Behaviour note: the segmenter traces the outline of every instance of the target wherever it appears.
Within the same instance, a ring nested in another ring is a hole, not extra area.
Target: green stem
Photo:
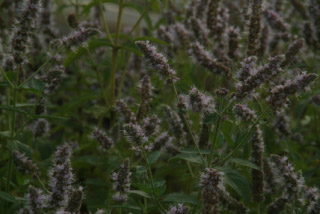
[[[223,164],[237,152],[247,141],[249,137],[250,137],[256,126],[260,121],[264,115],[269,109],[269,105],[261,114],[257,120],[253,123],[249,131],[243,138],[241,142],[237,145],[235,149],[228,154],[224,159],[217,163],[212,166],[222,165]]]
[[[222,117],[220,114],[218,117],[218,120],[214,130],[214,137],[213,142],[210,153],[207,166],[210,167],[212,159],[213,159],[213,157],[216,145],[219,133],[221,125]]]
[[[166,211],[163,207],[158,199],[157,195],[156,195],[154,183],[153,177],[150,164],[147,157],[145,152],[144,149],[145,148],[142,148],[142,152],[144,157],[147,164],[149,177],[150,179],[152,190],[154,198],[154,199],[156,202],[161,211],[164,212]]]
[[[110,42],[112,45],[113,47],[114,45],[114,43],[111,36],[106,20],[104,16],[103,6],[102,4],[102,0],[99,0],[99,4],[100,12],[103,23],[104,28],[108,38],[109,38]]]
[[[196,147],[198,153],[202,161],[203,165],[206,165],[205,159],[204,158],[196,141],[191,129],[189,122],[185,117],[183,113],[181,113],[183,121],[184,121],[187,126],[188,131],[191,137],[193,142]],[[174,90],[176,97],[179,103],[180,101],[179,96],[174,83],[172,81],[172,86]]]

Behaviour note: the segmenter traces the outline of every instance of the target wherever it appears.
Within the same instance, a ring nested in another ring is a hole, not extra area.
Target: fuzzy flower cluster
[[[21,16],[17,21],[16,26],[11,39],[11,45],[13,60],[17,65],[24,63],[27,60],[25,56],[26,53],[28,48],[28,42],[30,37],[31,31],[34,27],[34,24],[41,10],[41,0],[28,0],[24,3],[22,11]]]
[[[134,123],[136,122],[136,118],[135,118],[134,114],[123,100],[118,100],[116,103],[116,108],[120,115],[123,119],[125,122],[126,123]]]
[[[141,150],[141,147],[143,147],[143,149],[147,150],[151,149],[146,144],[148,140],[148,139],[145,134],[143,128],[138,124],[130,123],[123,125],[123,133],[124,135],[127,139],[129,141],[132,143],[132,150],[135,150],[138,154]]]
[[[238,118],[239,119],[245,121],[253,121],[257,117],[256,113],[245,105],[243,104],[236,104],[232,109],[235,114]]]
[[[59,64],[58,64],[54,66],[48,71],[48,73],[41,77],[41,80],[45,83],[46,87],[46,92],[47,94],[50,93],[56,89],[59,84],[62,80],[63,74],[65,73],[65,69],[63,65]]]
[[[210,168],[206,168],[204,172],[201,174],[200,181],[201,192],[203,204],[203,214],[216,214],[218,213],[219,203],[219,195],[218,188],[221,182],[221,179],[222,173],[217,171],[214,169]]]
[[[141,97],[141,101],[139,107],[136,120],[139,121],[143,119],[147,116],[150,111],[150,103],[152,100],[152,94],[153,86],[152,86],[150,77],[147,75],[143,77],[138,86],[138,88],[140,92]]]
[[[210,54],[204,48],[200,43],[196,42],[191,45],[190,53],[191,52],[195,58],[201,65],[209,70],[214,73],[226,76],[229,76],[230,74],[230,70],[228,67],[212,58]]]
[[[236,88],[236,91],[234,95],[239,99],[242,99],[255,89],[259,87],[262,83],[267,81],[279,74],[281,71],[279,65],[282,61],[283,57],[281,56],[277,56],[275,57],[270,57],[268,60],[269,62],[263,66],[258,69],[255,73],[251,75],[243,82],[238,84]]]
[[[214,108],[213,98],[201,92],[195,87],[193,87],[189,92],[187,99],[189,108],[194,112],[198,112],[202,113],[207,114],[212,112]]]
[[[299,75],[293,80],[289,80],[283,85],[279,85],[275,87],[271,90],[271,95],[267,98],[267,102],[269,102],[273,107],[278,108],[284,105],[288,100],[288,96],[289,96],[307,89],[307,88],[310,84],[312,82],[318,77],[318,75],[313,73],[307,74],[305,72],[300,75]]]
[[[290,123],[290,118],[286,115],[283,109],[282,109],[278,111],[275,111],[275,119],[272,124],[272,125],[275,129],[277,133],[283,136],[290,136],[291,134],[290,126],[289,121]]]
[[[183,127],[183,123],[181,119],[178,114],[171,109],[171,107],[167,106],[165,106],[166,119],[169,124],[169,125],[172,130],[175,137],[177,141],[177,142],[181,143],[183,138],[184,138],[185,132]]]
[[[107,136],[105,132],[102,131],[97,128],[92,132],[92,137],[98,141],[102,149],[107,151],[109,149],[113,147],[114,146],[114,142],[111,138]]]
[[[39,170],[37,166],[23,154],[18,151],[13,151],[13,160],[16,165],[18,168],[18,169],[27,174],[33,175],[36,176],[39,174]]]
[[[290,201],[294,200],[298,198],[298,194],[301,188],[298,175],[294,172],[294,169],[291,163],[289,163],[287,157],[283,156],[283,157],[276,155],[272,155],[271,158],[274,164],[274,167],[277,169],[279,174],[284,180],[283,184],[285,185],[288,200]]]
[[[214,35],[216,33],[217,29],[217,28],[218,10],[220,2],[220,0],[210,0],[208,7],[207,20],[207,26],[210,31],[210,35]]]
[[[189,48],[190,44],[190,40],[189,37],[190,37],[189,33],[186,28],[185,28],[183,24],[179,23],[176,23],[174,27],[176,33],[178,38],[179,38],[180,45],[185,48]]]
[[[238,79],[241,81],[245,81],[250,75],[254,73],[255,65],[256,67],[256,62],[257,58],[255,56],[251,56],[246,58],[241,62],[241,67],[238,71]]]
[[[82,45],[91,37],[99,34],[100,33],[98,29],[90,27],[87,28],[83,27],[79,27],[77,30],[70,35],[61,39],[63,40],[61,41],[63,45],[72,50],[76,50],[76,48]]]
[[[33,132],[35,137],[42,137],[46,135],[49,131],[50,130],[49,126],[49,122],[45,119],[41,118],[37,120],[36,121],[33,128]]]
[[[41,210],[45,207],[46,203],[46,197],[43,193],[42,190],[36,188],[32,186],[29,186],[27,197],[27,206],[31,214],[41,214],[43,210]]]
[[[169,132],[164,132],[160,134],[154,141],[151,145],[151,150],[154,151],[159,151],[166,146],[166,145],[171,143],[172,141],[172,137],[167,133]]]
[[[208,146],[208,144],[210,136],[210,132],[211,128],[210,125],[206,124],[204,120],[202,120],[201,126],[199,139],[198,144],[200,148],[204,148]]]
[[[83,200],[83,187],[79,186],[81,187],[74,189],[71,190],[69,195],[68,204],[65,210],[68,212],[78,214],[80,212],[80,208]]]
[[[68,196],[72,181],[73,177],[72,170],[70,162],[71,153],[71,149],[68,145],[64,144],[64,145],[58,147],[55,154],[54,164],[49,174],[50,175],[49,190],[50,190],[49,203],[50,207],[54,208],[57,207],[63,207],[67,205]]]
[[[252,11],[249,28],[248,45],[247,51],[247,55],[250,56],[257,55],[257,53],[259,42],[261,27],[261,7],[262,1],[260,0],[254,0],[253,2]]]
[[[192,17],[191,20],[191,25],[194,35],[195,38],[204,46],[208,46],[209,42],[208,33],[207,29],[202,23],[202,21],[194,17]]]
[[[136,44],[143,53],[144,55],[149,61],[154,68],[154,69],[158,71],[161,77],[170,81],[168,82],[174,82],[177,80],[176,76],[176,72],[169,66],[167,58],[165,58],[162,54],[158,52],[155,46],[151,45],[149,41],[143,42],[145,41],[136,41]]]
[[[285,208],[287,203],[288,203],[288,200],[285,195],[283,195],[278,198],[272,203],[267,207],[267,214],[281,213]]]
[[[142,125],[144,132],[146,136],[151,136],[158,133],[159,132],[159,128],[160,120],[156,115],[152,115],[151,117],[146,117],[143,121]]]
[[[168,214],[187,214],[189,213],[189,209],[188,207],[183,205],[184,204],[179,204],[177,205],[172,207],[167,213]]]
[[[292,43],[287,52],[285,55],[285,60],[281,63],[281,67],[284,67],[291,64],[294,60],[295,57],[299,52],[304,45],[304,39],[297,39]]]
[[[242,203],[234,198],[229,194],[224,187],[225,186],[220,185],[218,190],[219,192],[219,200],[221,203],[221,204],[225,206],[227,210],[236,214],[245,214],[248,212],[248,208]]]
[[[236,59],[238,58],[240,54],[239,49],[239,29],[237,28],[231,27],[228,29],[229,45],[228,56],[232,59]]]
[[[265,185],[264,191],[267,193],[275,193],[277,190],[278,185],[278,181],[276,177],[277,176],[271,162],[269,158],[264,158],[263,161],[263,169],[265,182],[264,183],[264,187]]]
[[[129,159],[125,159],[121,165],[118,171],[111,174],[111,179],[113,182],[113,189],[115,192],[115,193],[112,197],[115,202],[118,203],[122,203],[128,200],[128,193],[130,189],[131,181],[130,177],[131,177],[130,167],[130,163]]]
[[[271,27],[276,30],[284,33],[288,31],[288,27],[287,25],[279,15],[275,12],[271,10],[265,10],[263,13],[266,19],[270,26]]]

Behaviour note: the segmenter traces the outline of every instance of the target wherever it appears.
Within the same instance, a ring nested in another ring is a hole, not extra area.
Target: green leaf
[[[204,123],[209,124],[216,124],[214,123],[218,120],[218,116],[220,116],[216,113],[212,113],[207,116],[206,117],[204,120]]]
[[[242,159],[236,158],[231,158],[230,161],[234,163],[241,164],[239,165],[247,166],[247,167],[259,170],[261,170],[260,167],[250,161]]]
[[[251,196],[251,191],[249,183],[245,177],[237,171],[229,167],[214,167],[218,170],[224,172],[223,180],[225,184],[229,186],[237,193],[246,201],[249,201]]]
[[[11,195],[5,192],[0,191],[0,198],[6,201],[13,202],[11,203],[16,203],[19,202],[15,199],[16,198]]]
[[[37,79],[32,79],[30,82],[29,88],[30,87],[32,89],[37,90],[35,91],[41,92],[43,91],[45,86],[43,82]]]
[[[151,37],[145,36],[141,36],[143,37],[138,37],[133,40],[134,41],[150,41],[150,42],[159,44],[163,45],[167,45],[169,44],[159,39]]]
[[[161,151],[154,151],[156,152],[152,152],[148,157],[148,161],[150,165],[154,163],[158,160],[161,155]]]
[[[0,105],[0,109],[9,110],[15,111],[20,113],[29,114],[27,112],[20,109],[16,107],[10,106],[6,106]]]
[[[69,119],[64,117],[59,116],[49,115],[35,115],[32,117],[37,118],[51,119],[55,119],[66,120]]]
[[[162,201],[166,202],[177,203],[183,203],[195,205],[200,205],[199,201],[194,197],[187,195],[183,193],[171,193],[164,196]]]
[[[131,190],[130,189],[129,194],[134,194],[147,198],[151,198],[146,192],[139,190]]]
[[[193,163],[203,164],[203,163],[200,156],[196,154],[188,153],[181,153],[183,154],[179,154],[175,156],[168,160],[170,161],[175,159],[179,159],[186,160]]]

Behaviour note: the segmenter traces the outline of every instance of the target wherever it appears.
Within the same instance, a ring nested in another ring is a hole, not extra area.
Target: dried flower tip
[[[251,143],[252,147],[251,152],[251,161],[261,168],[261,170],[253,169],[251,171],[252,184],[252,188],[253,200],[257,202],[259,202],[263,201],[264,197],[264,184],[263,163],[264,143],[262,135],[262,132],[259,126],[257,125],[256,124],[254,132],[251,139]]]
[[[27,174],[38,176],[39,172],[37,165],[36,165],[23,154],[18,151],[13,151],[13,160],[16,165],[18,168],[18,169]]]
[[[79,26],[79,24],[75,14],[69,14],[67,19],[68,21],[69,26],[74,29],[77,29]]]
[[[43,213],[43,209],[45,206],[46,197],[43,193],[42,190],[36,188],[32,186],[30,186],[28,190],[27,201],[28,206],[29,206],[31,213],[35,214],[39,214]]]
[[[35,137],[42,137],[46,135],[49,131],[49,124],[47,120],[42,118],[38,119],[35,123],[33,128],[33,132]]]
[[[83,194],[82,187],[77,188],[79,189],[74,189],[70,192],[69,196],[68,203],[66,210],[67,211],[71,213],[79,213],[83,198]]]
[[[253,3],[252,12],[250,21],[249,32],[248,40],[247,55],[250,56],[257,55],[258,46],[260,37],[261,23],[261,15],[262,11],[261,7],[262,1],[260,0],[254,0]]]
[[[318,106],[320,106],[320,95],[315,95],[312,99],[313,103]]]
[[[306,22],[303,27],[303,31],[302,33],[304,37],[306,44],[311,47],[316,47],[316,41],[317,43],[315,36],[315,30],[313,26],[310,22]]]
[[[206,124],[203,118],[201,125],[200,134],[200,135],[198,144],[200,148],[206,148],[208,145],[209,140],[210,136],[210,129],[211,129],[210,125]]]
[[[119,169],[117,172],[113,172],[111,175],[111,179],[113,182],[113,189],[115,192],[115,193],[112,197],[115,202],[118,203],[122,203],[128,200],[128,193],[130,189],[131,181],[130,177],[131,177],[130,167],[130,163],[128,158],[124,160]]]
[[[269,24],[272,28],[281,32],[286,32],[288,31],[288,27],[280,16],[275,12],[271,10],[266,10],[263,12]]]
[[[223,97],[227,95],[228,95],[229,91],[228,89],[224,88],[220,88],[216,90],[215,89],[215,94],[219,96]]]
[[[253,74],[253,72],[256,66],[256,62],[257,58],[255,56],[251,56],[246,58],[241,62],[241,67],[238,72],[238,78],[240,81],[244,81]]]
[[[267,101],[274,107],[278,108],[285,104],[288,100],[288,96],[304,90],[318,77],[318,75],[313,73],[309,74],[304,73],[302,74],[297,76],[296,79],[292,80],[288,80],[284,85],[281,85],[277,86],[271,90],[271,94],[268,98],[267,96]]]
[[[212,112],[214,108],[213,100],[212,97],[209,96],[201,92],[195,87],[193,87],[189,92],[187,100],[188,100],[188,104],[191,110],[195,112],[199,112],[207,114]]]
[[[166,58],[160,53],[157,50],[155,46],[151,45],[149,41],[143,42],[145,41],[136,41],[136,44],[143,53],[146,58],[148,59],[151,64],[159,73],[162,78],[167,79],[172,82],[174,82],[177,80],[175,75],[176,73],[169,65]]]
[[[238,118],[239,120],[248,121],[253,121],[257,117],[256,113],[245,105],[243,104],[236,104],[232,109],[235,114]]]
[[[214,35],[216,33],[217,29],[217,23],[218,11],[219,5],[221,0],[210,0],[208,7],[207,20],[207,26],[210,31],[210,35]]]
[[[151,83],[150,77],[146,75],[141,81],[139,86],[138,87],[140,91],[141,96],[141,100],[137,115],[136,117],[137,121],[140,121],[146,117],[150,111],[150,103],[152,100],[152,93],[153,87]]]
[[[78,47],[84,44],[89,38],[99,34],[100,33],[98,29],[90,27],[86,28],[82,27],[79,27],[77,30],[67,37],[63,38],[62,41],[63,45],[64,45],[68,48],[74,50]]]
[[[111,138],[106,135],[106,133],[101,130],[100,131],[97,127],[92,133],[93,138],[97,140],[99,143],[102,149],[106,151],[111,148],[113,147],[114,143],[114,142]]]
[[[182,204],[178,204],[177,206],[173,206],[168,212],[167,214],[188,214],[189,210],[190,209]]]
[[[180,112],[186,112],[186,111],[188,107],[187,100],[187,96],[183,95],[180,94],[178,97],[178,102],[177,106],[178,106]]]
[[[304,40],[302,39],[297,39],[299,40],[295,40],[291,46],[289,48],[285,56],[285,60],[281,63],[281,67],[284,67],[291,64],[294,60],[295,57],[304,45]]]
[[[204,67],[214,73],[223,75],[228,76],[230,75],[230,70],[228,67],[221,63],[214,60],[211,56],[204,48],[200,43],[197,42],[192,44],[191,51],[196,60]]]
[[[262,29],[260,40],[260,44],[257,54],[260,60],[264,57],[268,47],[269,41],[269,28],[266,24]]]
[[[239,56],[240,55],[239,50],[239,30],[238,28],[230,27],[228,30],[229,43],[229,47],[228,56],[232,59],[237,59]]]
[[[183,124],[180,118],[177,114],[177,113],[172,110],[169,106],[165,106],[165,110],[167,122],[168,122],[170,127],[172,130],[175,137],[178,142],[182,142],[182,140],[185,134],[183,127]]]
[[[135,117],[133,113],[126,104],[123,100],[118,100],[116,103],[116,108],[120,115],[124,120],[127,123],[135,123],[136,120]]]
[[[219,203],[219,199],[218,186],[220,186],[222,173],[217,171],[214,169],[210,168],[206,168],[204,172],[201,174],[200,178],[200,182],[201,192],[203,204],[203,214],[214,214],[218,213]]]
[[[126,124],[123,126],[124,130],[124,134],[127,138],[127,139],[133,143],[134,143],[139,146],[143,145],[144,144],[148,141],[148,139],[145,135],[142,128],[137,124],[129,123],[130,124]]]

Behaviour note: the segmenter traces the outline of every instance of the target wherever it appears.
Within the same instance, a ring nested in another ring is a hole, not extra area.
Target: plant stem
[[[104,16],[104,13],[102,4],[102,0],[99,0],[99,4],[100,12],[103,23],[103,25],[105,29],[108,39],[109,37],[110,42],[112,45],[113,47],[114,43],[111,36],[106,20]]]
[[[235,149],[228,154],[224,159],[213,165],[214,166],[220,165],[225,163],[228,159],[232,157],[234,153],[236,153],[243,145],[248,139],[250,137],[256,126],[262,118],[267,111],[269,110],[269,105],[261,114],[257,120],[253,123],[249,131],[243,138],[241,142],[237,145]]]
[[[203,165],[206,165],[205,159],[204,158],[196,141],[191,129],[189,122],[186,118],[182,112],[181,114],[182,118],[185,123],[187,126],[188,131],[191,137],[193,142],[196,147],[198,153],[202,161]],[[179,96],[174,83],[172,81],[172,86],[173,88],[178,102],[180,102]]]
[[[158,199],[158,198],[155,191],[154,181],[153,178],[150,164],[149,163],[148,159],[144,150],[143,145],[142,148],[142,152],[146,162],[147,163],[148,171],[149,176],[152,188],[152,192],[153,192],[154,199],[156,202],[158,206],[162,212],[165,212],[165,210]]]
[[[216,145],[219,133],[221,125],[222,117],[220,114],[218,117],[218,120],[214,130],[214,137],[213,142],[212,144],[210,153],[208,161],[207,166],[210,167],[212,159],[213,159],[213,157]]]

